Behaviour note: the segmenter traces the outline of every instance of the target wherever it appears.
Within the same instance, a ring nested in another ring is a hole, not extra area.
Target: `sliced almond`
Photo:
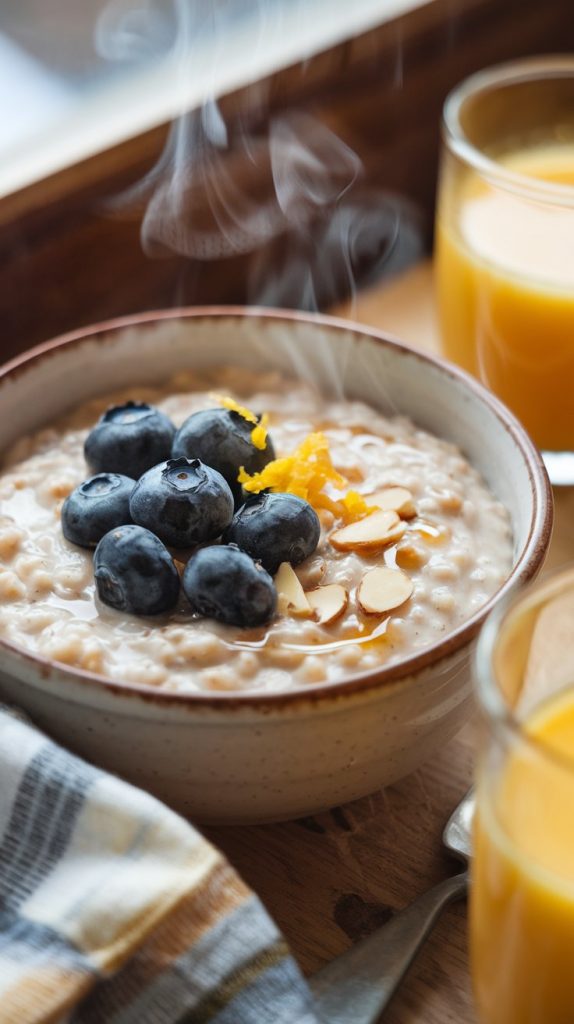
[[[413,499],[412,493],[406,488],[398,486],[390,486],[381,489],[371,494],[363,495],[369,505],[374,505],[383,510],[388,510],[396,512],[402,518],[408,519],[416,516],[416,510]]]
[[[331,544],[338,550],[378,549],[398,539],[404,532],[406,527],[395,511],[381,510],[372,513],[361,519],[333,532],[329,538]]]
[[[306,597],[315,614],[316,620],[323,625],[331,623],[343,614],[348,604],[348,594],[345,588],[339,584],[329,584],[306,593]]]
[[[358,604],[362,611],[368,614],[383,614],[400,606],[413,594],[413,582],[403,571],[384,567],[377,567],[366,573],[359,586],[357,593]]]
[[[278,593],[278,608],[281,614],[305,615],[309,617],[312,613],[312,609],[299,580],[290,563],[282,562],[274,578],[275,585]]]

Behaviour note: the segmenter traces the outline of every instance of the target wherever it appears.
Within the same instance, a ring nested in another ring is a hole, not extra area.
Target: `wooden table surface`
[[[396,786],[311,819],[276,825],[213,829],[209,833],[261,898],[286,935],[305,973],[311,973],[382,923],[427,888],[458,869],[456,864],[441,848],[441,831],[450,813],[471,783],[475,731],[471,723],[430,763]],[[468,970],[465,903],[458,903],[448,908],[383,1018],[386,1024],[475,1024]],[[384,329],[430,352],[438,349],[430,264],[423,264],[382,289],[375,289],[336,313]],[[574,556],[574,490],[556,493],[556,525],[547,567],[563,563]]]

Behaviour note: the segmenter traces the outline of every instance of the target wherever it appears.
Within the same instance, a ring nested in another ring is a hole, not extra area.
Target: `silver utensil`
[[[394,916],[390,921],[331,962],[308,980],[314,997],[316,1013],[325,1024],[376,1024],[428,934],[429,934],[446,904],[467,894],[468,870],[464,871],[441,882]],[[471,790],[466,796],[449,819],[443,833],[443,842],[447,849],[467,865],[471,854],[470,834],[474,809],[474,796]]]

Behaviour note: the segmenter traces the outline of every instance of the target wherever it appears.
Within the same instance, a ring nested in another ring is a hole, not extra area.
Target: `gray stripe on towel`
[[[183,1017],[177,1024],[202,1024],[207,1020],[212,1024],[276,1024],[319,1024],[312,1005],[312,997],[292,957],[286,958],[264,970],[249,984],[245,986],[217,1012],[208,1018],[197,1018],[192,1014]]]
[[[16,911],[37,888],[64,855],[87,792],[99,773],[95,768],[85,764],[48,741],[30,762],[23,773],[0,845],[0,911]]]
[[[21,964],[25,963],[28,969],[36,970],[56,965],[61,968],[88,973],[94,973],[94,969],[83,952],[65,939],[55,930],[48,926],[14,914],[0,912],[0,974],[2,961],[10,961]]]
[[[187,950],[148,982],[144,951],[136,954],[125,967],[112,978],[99,984],[72,1020],[77,1024],[141,1024],[172,1024],[185,1014],[202,1004],[232,975],[261,953],[275,945],[280,937],[277,929],[258,899],[252,895],[247,901],[220,919]]]

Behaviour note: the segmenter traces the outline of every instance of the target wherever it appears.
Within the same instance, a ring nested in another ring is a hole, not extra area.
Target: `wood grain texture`
[[[458,869],[455,862],[442,850],[440,839],[443,824],[466,790],[471,780],[473,733],[469,729],[449,744],[437,759],[401,783],[385,791],[314,818],[286,824],[210,830],[209,836],[219,845],[262,899],[285,933],[304,971],[309,974],[372,930],[430,886]],[[447,1024],[472,1024],[472,1013],[466,949],[466,914],[464,904],[450,906],[386,1014],[387,1024]]]

